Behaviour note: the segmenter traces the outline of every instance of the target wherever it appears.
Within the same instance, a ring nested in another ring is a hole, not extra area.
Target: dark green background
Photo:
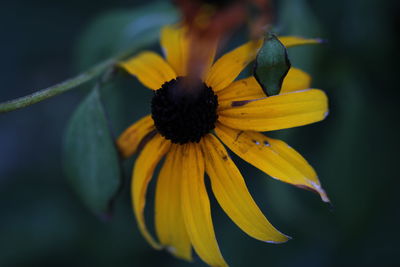
[[[293,34],[328,39],[328,43],[319,47],[293,48],[288,52],[293,64],[311,72],[314,78],[313,86],[326,90],[330,101],[330,116],[322,123],[274,133],[304,155],[315,168],[333,203],[333,209],[322,203],[315,194],[275,181],[235,157],[245,177],[251,192],[271,222],[294,239],[283,245],[266,244],[249,238],[227,218],[212,198],[212,206],[217,237],[226,260],[233,266],[388,266],[398,264],[400,213],[397,194],[399,187],[398,162],[398,75],[397,69],[399,10],[392,1],[357,0],[321,1],[278,1],[276,31],[286,34]],[[118,199],[113,219],[107,222],[100,220],[84,207],[70,187],[62,171],[62,140],[67,121],[86,92],[85,87],[22,110],[0,115],[0,266],[205,266],[197,257],[193,265],[175,259],[166,253],[152,250],[139,233],[130,206],[129,190],[125,189]],[[115,9],[133,9],[142,1],[29,1],[18,0],[0,2],[0,101],[11,99],[57,83],[75,74],[89,63],[78,56],[82,54],[81,39],[87,27],[96,17]],[[132,78],[120,73],[116,82],[105,88],[104,95],[115,135],[150,110],[147,103],[152,95]],[[231,47],[245,41],[243,33],[233,36]],[[128,175],[131,168],[131,161],[123,164]],[[98,45],[93,40],[93,49]]]

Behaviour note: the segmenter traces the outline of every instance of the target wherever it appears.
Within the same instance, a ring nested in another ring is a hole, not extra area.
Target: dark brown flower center
[[[161,135],[175,143],[182,144],[190,142],[199,142],[202,136],[208,133],[215,128],[215,123],[218,117],[217,112],[218,100],[212,89],[200,80],[196,81],[189,81],[184,77],[179,77],[168,82],[164,83],[160,89],[155,91],[151,102],[152,115],[156,128]]]

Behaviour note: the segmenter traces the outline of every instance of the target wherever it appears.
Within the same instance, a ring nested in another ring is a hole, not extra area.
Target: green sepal
[[[280,93],[283,81],[287,74],[291,66],[288,56],[287,51],[285,47],[274,34],[267,33],[265,37],[264,42],[257,55],[254,70],[254,75],[256,79],[260,85],[267,96],[271,96],[276,95]]]

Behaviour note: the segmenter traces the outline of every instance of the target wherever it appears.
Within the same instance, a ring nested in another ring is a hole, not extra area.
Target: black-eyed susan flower
[[[118,139],[118,145],[122,154],[127,157],[135,153],[141,143],[145,144],[135,163],[132,180],[132,196],[134,211],[140,230],[148,242],[155,248],[168,248],[175,256],[188,260],[192,258],[192,247],[205,262],[212,266],[228,266],[220,253],[214,232],[209,201],[204,181],[205,173],[209,176],[213,193],[222,208],[237,226],[253,238],[267,242],[278,243],[287,241],[289,237],[276,230],[265,217],[252,198],[240,172],[230,157],[223,144],[243,159],[274,178],[297,186],[311,189],[319,193],[324,202],[328,200],[314,170],[299,153],[282,141],[270,138],[259,132],[278,130],[310,124],[324,119],[327,113],[327,98],[323,91],[310,88],[310,76],[299,69],[291,68],[283,83],[282,93],[267,98],[253,76],[235,81],[238,75],[255,57],[262,41],[251,41],[222,56],[213,65],[214,56],[213,52],[206,69],[197,82],[187,82],[189,45],[184,29],[168,26],[161,31],[161,43],[166,59],[153,52],[144,52],[120,64],[130,73],[135,76],[147,87],[154,91],[151,107],[151,113],[128,128]],[[158,241],[152,237],[145,224],[144,213],[147,188],[156,166],[165,156],[165,160],[157,178],[155,209],[155,225]],[[281,42],[288,47],[314,41],[293,37],[280,37]]]

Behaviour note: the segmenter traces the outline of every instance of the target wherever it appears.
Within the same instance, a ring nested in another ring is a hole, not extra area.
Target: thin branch
[[[127,57],[132,54],[139,49],[142,45],[135,45],[130,49],[124,52],[93,67],[87,71],[82,73],[77,76],[55,85],[38,91],[26,96],[0,103],[0,114],[23,108],[42,101],[52,97],[76,88],[81,85],[97,77],[107,70],[115,65],[119,61]]]
[[[82,73],[75,77],[45,89],[40,90],[29,95],[8,101],[0,104],[0,113],[4,113],[25,107],[26,107],[52,97],[70,90],[75,88],[84,83],[96,77],[113,64],[114,61],[106,61],[94,67],[87,71]]]

